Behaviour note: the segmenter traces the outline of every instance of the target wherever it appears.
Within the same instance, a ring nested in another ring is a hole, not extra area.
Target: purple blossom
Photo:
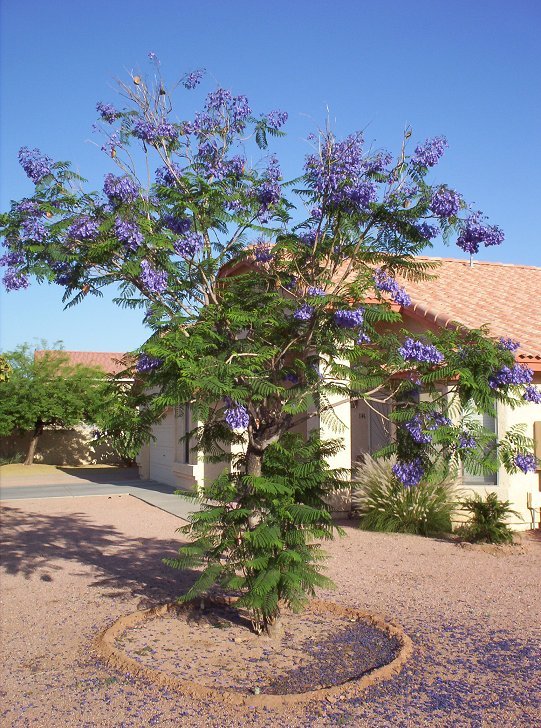
[[[333,317],[336,324],[342,328],[354,328],[362,326],[364,319],[364,310],[362,307],[355,310],[338,310],[334,312]]]
[[[99,226],[96,220],[93,219],[87,215],[83,215],[74,220],[67,230],[67,234],[70,239],[83,240],[92,240],[96,239],[99,233]]]
[[[537,468],[537,462],[535,456],[531,454],[526,454],[520,453],[515,456],[514,461],[515,464],[523,473],[527,474],[529,472],[535,472]]]
[[[474,450],[477,446],[477,442],[475,438],[469,432],[463,431],[460,436],[459,441],[459,448],[465,450]]]
[[[433,193],[430,204],[431,211],[440,218],[448,218],[457,214],[460,208],[461,198],[460,194],[453,190],[446,187],[440,187],[437,191]]]
[[[29,286],[29,281],[25,274],[12,267],[8,267],[2,279],[5,287],[7,291],[13,291],[25,289]]]
[[[152,371],[160,367],[163,363],[163,359],[157,358],[149,355],[145,353],[140,353],[136,365],[136,370],[141,373],[146,372]]]
[[[24,257],[22,253],[18,251],[7,250],[9,251],[0,257],[0,266],[16,266],[22,264],[24,261]]]
[[[163,141],[167,142],[171,142],[176,140],[178,136],[178,132],[174,125],[164,121],[157,124],[147,120],[140,116],[133,124],[132,132],[135,137],[147,143],[154,145]]]
[[[437,236],[439,232],[438,228],[425,222],[420,223],[412,223],[423,239],[431,240]]]
[[[156,184],[169,187],[173,187],[177,185],[179,180],[183,174],[182,168],[178,165],[170,162],[168,166],[158,168],[155,173],[156,177]]]
[[[134,180],[128,176],[117,177],[109,172],[105,177],[103,191],[112,203],[126,203],[133,202],[137,197],[139,193],[139,188]]]
[[[425,140],[424,144],[417,146],[411,161],[414,166],[419,167],[431,167],[435,166],[443,155],[448,145],[446,138],[441,136]]]
[[[504,239],[504,233],[500,228],[494,225],[487,225],[481,222],[482,216],[480,212],[476,212],[469,216],[463,224],[462,230],[457,240],[457,246],[471,255],[478,253],[480,244],[487,246],[498,245],[502,243]]]
[[[384,151],[376,154],[370,159],[364,162],[364,166],[367,173],[380,173],[384,172],[386,167],[391,163],[393,158],[391,153]]]
[[[127,221],[117,217],[115,221],[115,233],[118,240],[128,249],[135,252],[144,241],[144,237],[137,223]]]
[[[28,199],[24,199],[15,205],[16,211],[21,214],[27,216],[32,216],[36,217],[44,215],[39,205],[36,201]]]
[[[291,383],[295,385],[299,382],[299,378],[296,374],[291,372],[287,372],[284,376],[284,380]]]
[[[359,345],[366,344],[370,344],[371,340],[370,336],[363,331],[360,331],[357,338],[356,343]]]
[[[174,233],[178,235],[184,235],[190,231],[191,226],[191,222],[189,218],[174,216],[169,214],[164,216],[162,220],[164,225],[168,228]]]
[[[267,168],[262,176],[262,181],[256,192],[257,198],[261,206],[260,213],[265,213],[272,206],[278,203],[281,197],[281,188],[279,182],[281,176],[281,172],[277,158],[273,155],[270,160]]]
[[[318,196],[325,198],[328,204],[335,206],[342,206],[351,211],[363,210],[376,199],[376,188],[373,182],[366,179],[367,171],[367,163],[363,156],[363,139],[361,134],[357,133],[348,137],[339,143],[330,134],[325,137],[322,149],[319,155],[309,155],[306,159],[304,168],[306,181]]]
[[[250,420],[249,414],[245,406],[236,403],[231,403],[225,410],[224,414],[226,423],[231,430],[247,430]]]
[[[72,285],[74,281],[74,275],[75,271],[73,271],[68,263],[62,262],[56,262],[51,264],[51,268],[56,272],[55,281],[58,285],[67,286]]]
[[[162,294],[167,288],[168,279],[166,271],[158,271],[154,269],[148,261],[144,260],[141,263],[141,281],[146,288],[152,293]]]
[[[102,151],[108,154],[108,156],[114,157],[116,154],[116,147],[119,145],[120,141],[117,133],[115,132],[110,134],[107,139],[101,147],[101,151]]]
[[[313,228],[303,232],[299,235],[299,239],[302,243],[308,247],[313,247],[317,237],[318,237],[318,233],[317,229]],[[320,238],[322,233],[319,233]]]
[[[186,89],[191,90],[195,88],[201,81],[204,75],[205,71],[204,69],[196,69],[185,76],[182,82],[182,84]]]
[[[420,482],[424,474],[424,468],[420,458],[416,458],[412,461],[402,462],[398,462],[392,467],[392,471],[397,478],[401,481],[404,486],[409,487],[417,486]]]
[[[505,366],[503,367],[489,378],[489,386],[493,389],[497,389],[501,387],[516,385],[528,385],[532,382],[533,376],[533,371],[525,365],[516,364],[511,367]]]
[[[192,258],[203,249],[204,244],[203,237],[197,233],[188,233],[183,237],[176,241],[173,245],[175,252],[180,256],[187,259]]]
[[[35,217],[28,217],[22,222],[20,230],[21,240],[26,241],[32,241],[41,243],[46,239],[47,233],[47,229],[39,219]]]
[[[108,123],[113,123],[121,114],[111,104],[100,102],[96,103],[96,109],[100,115],[102,120]]]
[[[43,178],[52,173],[53,159],[42,154],[39,149],[35,148],[31,151],[26,147],[21,147],[18,154],[19,163],[20,163],[28,177],[37,185]]]
[[[514,353],[519,349],[520,343],[510,338],[501,337],[498,344],[499,348],[504,349],[502,350],[507,350]]]
[[[389,293],[395,302],[402,306],[407,306],[411,305],[411,300],[404,288],[400,286],[395,279],[380,268],[377,268],[374,275],[376,288],[381,291]]]
[[[271,261],[273,257],[271,244],[262,239],[257,240],[253,250],[254,250],[254,256],[256,261],[262,263],[267,263]]]
[[[304,304],[298,308],[293,314],[294,318],[299,321],[306,321],[310,320],[314,312],[314,307],[307,304]]]
[[[541,404],[541,391],[532,385],[526,387],[523,397],[524,400],[532,403]]]
[[[425,415],[426,427],[429,430],[435,430],[441,427],[447,427],[453,425],[450,419],[441,413],[436,411],[432,411]]]
[[[326,294],[325,290],[319,287],[314,287],[310,286],[309,288],[308,286],[307,292],[309,296],[325,296]]]
[[[233,96],[230,91],[219,87],[217,90],[208,94],[205,105],[206,110],[210,114],[201,114],[197,116],[194,122],[194,131],[197,133],[213,130],[215,132],[223,123],[226,118],[231,131],[238,133],[242,132],[246,126],[246,121],[252,112],[247,100],[246,96],[241,95],[237,96]]]
[[[284,125],[287,121],[288,117],[288,113],[283,111],[277,110],[273,110],[267,114],[267,122],[269,126],[278,129]]]
[[[418,444],[426,444],[430,443],[432,439],[430,435],[422,432],[424,423],[420,415],[417,414],[409,421],[405,423],[404,427],[409,433],[414,442]]]
[[[443,355],[433,344],[425,344],[422,342],[411,338],[407,338],[402,346],[398,350],[399,354],[407,361],[412,361],[423,362],[436,365],[442,363],[444,359]]]

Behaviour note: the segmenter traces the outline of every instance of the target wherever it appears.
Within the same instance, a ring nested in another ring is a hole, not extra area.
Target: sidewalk
[[[176,495],[174,487],[153,481],[139,480],[137,468],[119,468],[110,466],[78,467],[53,466],[37,464],[32,466],[14,465],[0,466],[0,500],[4,501],[24,499],[94,496],[102,496],[128,494],[180,518],[186,521],[190,513],[199,509],[199,504]]]

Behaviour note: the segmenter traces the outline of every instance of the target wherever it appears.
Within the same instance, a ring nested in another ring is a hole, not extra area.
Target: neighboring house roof
[[[125,359],[125,353],[121,352],[95,352],[69,351],[61,350],[57,353],[67,356],[71,365],[82,365],[90,367],[98,367],[108,374],[116,374],[125,370],[129,364]],[[36,350],[35,355],[36,358],[42,357],[46,353],[55,353],[55,351]]]
[[[516,355],[517,360],[532,365],[541,365],[541,267],[474,261],[472,265],[466,259],[422,258],[440,264],[429,273],[436,278],[428,281],[408,281],[403,283],[412,300],[412,306],[407,308],[429,322],[442,326],[449,326],[455,321],[469,328],[478,328],[484,324],[488,325],[490,334],[495,337],[505,337],[521,342]]]

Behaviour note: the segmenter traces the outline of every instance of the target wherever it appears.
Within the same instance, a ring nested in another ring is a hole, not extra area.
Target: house
[[[55,428],[46,428],[40,437],[34,461],[41,463],[59,465],[118,464],[119,457],[105,442],[96,440],[94,426],[82,423],[70,429]],[[93,352],[57,350],[35,350],[34,359],[41,359],[47,354],[61,354],[71,366],[95,367],[102,370],[105,375],[117,375],[126,369],[125,354],[118,352]],[[0,438],[0,457],[11,458],[27,451],[32,435],[30,431],[22,435],[12,435]]]
[[[424,258],[439,264],[432,272],[435,278],[430,281],[405,283],[412,303],[402,310],[403,324],[414,335],[459,323],[468,328],[477,328],[488,323],[490,336],[510,338],[521,343],[515,355],[518,363],[527,364],[534,372],[533,386],[541,387],[541,268],[535,267],[444,258]],[[219,474],[224,465],[204,463],[203,454],[191,451],[188,443],[180,439],[195,425],[190,420],[189,407],[183,405],[169,409],[154,430],[155,439],[141,453],[139,459],[141,477],[154,479],[182,489],[190,489]],[[344,448],[333,465],[350,468],[365,452],[373,452],[383,445],[389,437],[387,421],[362,402],[337,402],[334,410],[345,425]],[[541,488],[541,472],[508,474],[503,469],[491,476],[478,476],[462,473],[464,488],[483,493],[494,490],[502,500],[509,500],[524,519],[513,524],[515,528],[528,528],[532,520],[528,494],[537,494]],[[527,435],[536,439],[537,455],[541,457],[541,404],[529,402],[514,410],[504,406],[498,407],[496,418],[484,417],[484,425],[502,434],[514,424],[525,423]],[[317,428],[323,437],[331,437],[324,423],[316,416],[297,430],[304,434]]]

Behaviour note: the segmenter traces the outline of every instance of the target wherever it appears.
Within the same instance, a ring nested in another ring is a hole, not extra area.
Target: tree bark
[[[35,424],[33,435],[31,440],[29,446],[26,458],[23,465],[30,465],[33,463],[38,442],[39,438],[43,432],[44,428],[44,424],[42,420],[38,419]]]

